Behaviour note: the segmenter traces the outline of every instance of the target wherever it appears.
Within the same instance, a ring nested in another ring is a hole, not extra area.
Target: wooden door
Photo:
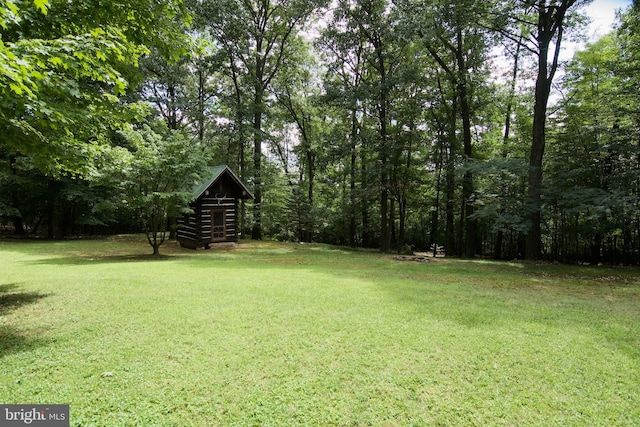
[[[215,209],[211,211],[211,237],[213,242],[220,241],[225,241],[227,236],[226,235],[226,209]]]

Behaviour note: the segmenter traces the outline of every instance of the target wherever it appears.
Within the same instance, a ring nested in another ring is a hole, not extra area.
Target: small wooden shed
[[[193,189],[193,195],[195,199],[191,206],[194,212],[178,219],[176,237],[181,246],[193,249],[200,247],[208,248],[211,243],[220,242],[237,242],[239,233],[239,214],[239,200],[246,199],[253,199],[253,195],[228,166],[224,165],[210,167],[210,176],[202,182],[197,184]]]

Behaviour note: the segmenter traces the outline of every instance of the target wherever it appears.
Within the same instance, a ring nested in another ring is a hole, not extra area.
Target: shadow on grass
[[[18,284],[12,283],[10,284],[0,285],[0,315],[5,315],[10,311],[17,309],[25,305],[33,303],[48,296],[48,295],[35,292],[17,292],[19,287]]]
[[[35,265],[52,265],[56,266],[71,265],[85,265],[131,263],[140,262],[162,262],[175,261],[214,254],[234,253],[239,247],[237,243],[228,242],[212,244],[210,248],[206,250],[202,249],[195,250],[183,248],[175,244],[163,245],[160,250],[160,254],[156,255],[140,250],[144,245],[137,245],[128,247],[124,246],[121,250],[107,247],[102,252],[93,248],[90,250],[83,250],[82,246],[73,251],[65,251],[63,256],[44,257],[30,262]]]
[[[0,325],[0,359],[1,359],[9,355],[29,350],[49,344],[50,340],[42,338],[30,338],[22,335],[13,328],[2,325]]]
[[[30,264],[43,265],[52,265],[56,266],[71,265],[84,265],[111,264],[140,262],[160,262],[182,259],[184,257],[180,255],[152,255],[148,254],[108,255],[86,255],[76,254],[78,255],[55,258],[38,259]]]
[[[134,262],[161,261],[172,260],[186,255],[188,250],[180,247],[172,241],[167,241],[160,247],[160,255],[152,255],[152,250],[144,236],[136,235],[117,235],[104,237],[94,237],[71,240],[0,240],[0,251],[5,250],[22,253],[32,258],[27,263],[38,265],[88,265],[98,263],[111,263]]]
[[[0,285],[0,316],[4,316],[26,305],[34,303],[48,296],[48,295],[35,292],[23,292],[19,291],[19,286],[15,283]],[[47,340],[36,338],[29,338],[22,335],[14,328],[9,325],[3,324],[0,327],[0,359],[10,354],[31,349],[47,343]]]

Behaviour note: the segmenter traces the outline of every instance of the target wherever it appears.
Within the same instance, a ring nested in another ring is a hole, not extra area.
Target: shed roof
[[[210,166],[209,169],[210,172],[209,177],[198,183],[192,188],[192,193],[196,200],[201,197],[209,187],[210,187],[224,175],[227,174],[238,186],[241,190],[243,194],[242,198],[253,199],[254,197],[251,193],[238,177],[233,172],[227,165],[219,165],[215,166]]]

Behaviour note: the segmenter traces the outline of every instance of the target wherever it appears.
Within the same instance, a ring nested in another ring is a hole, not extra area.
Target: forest
[[[140,232],[173,234],[176,215],[189,211],[190,191],[208,165],[228,165],[253,193],[254,199],[240,204],[241,228],[244,238],[316,242],[377,249],[383,252],[442,247],[448,256],[623,265],[640,264],[640,1],[619,12],[614,30],[564,60],[561,54],[568,43],[584,40],[587,26],[583,0],[146,0],[133,2],[122,0],[0,0],[0,226],[2,234],[60,239],[76,236]]]

